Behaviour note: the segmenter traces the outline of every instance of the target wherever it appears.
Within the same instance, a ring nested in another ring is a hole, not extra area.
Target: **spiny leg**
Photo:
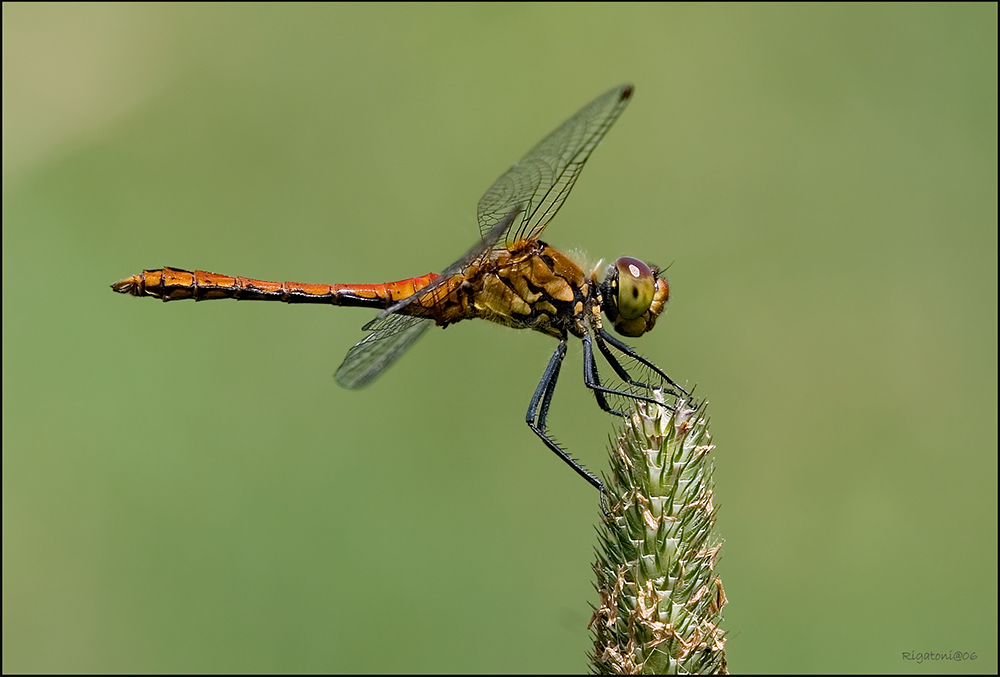
[[[609,394],[637,401],[646,402],[663,406],[673,411],[673,407],[655,399],[622,390],[605,387],[600,383],[593,356],[592,340],[589,333],[585,333],[583,337],[584,359],[584,375],[585,385],[593,391],[600,407],[605,411],[612,414],[625,417],[621,412],[612,408],[608,405],[604,395]],[[620,375],[632,385],[649,387],[642,383],[632,380],[622,367]]]
[[[562,362],[567,350],[567,339],[562,339],[552,356],[532,397],[526,415],[526,422],[533,432],[558,456],[582,477],[601,492],[602,507],[603,503],[604,489],[603,484],[591,473],[559,446],[546,432],[546,422],[548,411],[558,378]]]
[[[646,366],[678,391],[668,390],[671,395],[678,396],[690,397],[690,393],[678,384],[657,366],[637,353],[628,345],[614,337],[602,327],[598,329],[598,343],[599,347],[614,369],[617,362],[609,353],[603,344],[604,340],[629,357]],[[634,385],[646,385],[636,382],[629,377],[626,380]],[[615,371],[628,377],[623,367],[620,373],[616,367]]]
[[[624,418],[625,414],[609,405],[605,395],[606,389],[602,386],[593,353],[591,338],[589,333],[584,335],[583,340],[583,354],[584,376],[585,384],[591,389],[600,408],[604,411]],[[613,369],[616,366],[612,364]],[[620,376],[622,372],[618,372]]]
[[[592,390],[599,405],[602,410],[612,414],[624,417],[623,413],[615,409],[609,405],[605,396],[604,392],[617,392],[605,388],[601,382],[599,372],[597,368],[592,347],[591,336],[587,333],[583,339],[583,351],[584,373],[585,382]]]
[[[605,359],[619,377],[623,381],[633,386],[649,390],[653,390],[654,386],[634,379],[620,362],[605,342],[600,334],[596,334],[594,338],[601,352]]]

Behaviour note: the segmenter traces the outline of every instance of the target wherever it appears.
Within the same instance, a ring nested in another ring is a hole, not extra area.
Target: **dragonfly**
[[[565,201],[589,157],[633,97],[634,85],[622,84],[597,97],[553,131],[499,177],[478,202],[479,241],[463,256],[441,272],[378,284],[311,284],[269,281],[173,268],[147,270],[111,284],[114,292],[169,301],[224,299],[312,303],[380,309],[379,315],[362,328],[369,333],[350,349],[335,375],[338,384],[352,390],[368,385],[395,361],[432,325],[446,327],[462,320],[477,318],[518,329],[532,329],[559,341],[529,402],[525,422],[548,448],[604,495],[603,483],[563,448],[548,431],[547,418],[570,336],[582,340],[584,381],[603,411],[624,418],[621,403],[630,400],[664,404],[662,393],[687,398],[689,393],[655,365],[605,329],[602,314],[619,335],[638,338],[652,329],[670,297],[670,289],[659,268],[625,255],[603,270],[601,262],[587,272],[572,258],[539,239]],[[594,345],[617,377],[614,384],[602,380],[595,357]]]

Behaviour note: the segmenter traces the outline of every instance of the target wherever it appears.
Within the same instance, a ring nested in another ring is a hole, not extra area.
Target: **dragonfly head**
[[[629,337],[637,337],[652,329],[658,316],[662,311],[669,297],[669,284],[658,276],[660,270],[632,257],[620,257],[608,269],[604,281],[601,285],[603,311],[619,334]]]

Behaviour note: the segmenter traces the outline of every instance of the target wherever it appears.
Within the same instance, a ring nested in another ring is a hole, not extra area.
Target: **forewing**
[[[350,349],[335,375],[336,381],[342,386],[349,389],[358,389],[368,384],[390,365],[433,324],[432,320],[412,316],[390,315],[384,318],[377,318],[363,327],[370,333]]]
[[[633,92],[632,84],[625,84],[608,91],[583,108],[544,139],[500,177],[479,201],[478,218],[481,232],[484,236],[518,205],[524,205],[524,209],[501,239],[502,245],[508,245],[523,239],[537,238],[562,205],[590,155],[629,102]]]

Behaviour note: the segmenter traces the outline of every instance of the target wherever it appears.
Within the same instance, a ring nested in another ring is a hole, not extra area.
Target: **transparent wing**
[[[400,301],[383,311],[373,320],[362,328],[371,333],[351,348],[335,375],[336,381],[345,388],[356,389],[367,385],[396,360],[427,329],[433,324],[434,320],[396,313],[415,300],[431,292],[451,277],[460,272],[492,248],[500,235],[521,212],[517,206],[461,258],[443,271],[435,281],[415,294]]]
[[[632,84],[625,84],[608,91],[583,108],[538,144],[499,178],[480,200],[478,208],[478,218],[481,232],[484,236],[518,205],[524,205],[523,211],[500,240],[504,246],[520,240],[537,238],[562,205],[590,155],[629,102],[633,92]]]
[[[342,386],[349,389],[358,389],[368,384],[390,365],[433,324],[432,320],[412,316],[390,315],[384,318],[377,318],[364,326],[370,333],[350,349],[335,375],[336,381]]]
[[[500,238],[509,228],[524,208],[520,205],[516,205],[513,210],[508,213],[489,231],[483,234],[482,238],[459,259],[445,269],[436,280],[416,293],[397,302],[380,312],[377,319],[381,319],[399,311],[419,299],[431,293],[453,276],[464,271],[493,248]]]

